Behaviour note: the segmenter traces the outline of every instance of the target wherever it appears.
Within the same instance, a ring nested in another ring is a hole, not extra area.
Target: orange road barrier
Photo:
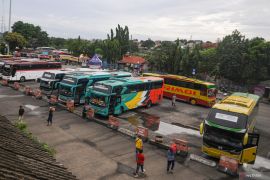
[[[74,102],[73,100],[68,100],[66,103],[67,109],[68,111],[73,112],[74,112],[75,107]]]
[[[142,127],[143,126],[138,126],[136,132],[136,133],[139,137],[140,135],[143,141],[147,141],[148,139],[148,128]]]
[[[8,80],[4,79],[2,81],[1,79],[1,84],[4,86],[8,86]]]
[[[115,117],[111,115],[110,114],[108,122],[110,127],[114,129],[118,129],[120,124],[119,120]]]
[[[18,82],[14,82],[13,88],[16,90],[19,90],[20,88],[20,84]]]
[[[53,95],[51,95],[49,101],[49,103],[53,105],[57,104],[58,100],[57,96]]]
[[[30,95],[29,96],[33,95],[33,93],[32,89],[28,86],[26,86],[24,91],[26,95]]]
[[[238,166],[239,168],[238,160],[225,156],[221,156],[219,162],[218,166],[218,170],[219,170],[226,173],[233,175],[237,175],[238,173]]]
[[[174,142],[176,146],[176,150],[177,154],[183,156],[187,156],[188,154],[189,149],[188,145],[188,141],[180,139],[174,139]]]
[[[41,90],[37,88],[37,89],[34,90],[34,95],[36,98],[37,99],[42,99],[42,95]]]
[[[95,109],[89,108],[87,111],[86,115],[88,119],[93,119],[94,117],[94,113],[95,115],[94,110]]]

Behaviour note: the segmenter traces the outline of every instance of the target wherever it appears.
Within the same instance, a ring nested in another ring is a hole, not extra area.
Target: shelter
[[[102,67],[102,59],[101,61],[97,54],[96,54],[89,60],[88,60],[87,64],[89,68],[96,69],[98,69]]]

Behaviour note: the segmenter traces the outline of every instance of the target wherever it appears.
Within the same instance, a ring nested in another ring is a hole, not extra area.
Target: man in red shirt
[[[142,173],[145,173],[144,166],[144,162],[145,158],[143,154],[143,150],[139,150],[139,154],[138,152],[136,160],[137,162],[137,166],[135,174],[135,177],[138,177],[138,173],[140,168],[141,168]]]

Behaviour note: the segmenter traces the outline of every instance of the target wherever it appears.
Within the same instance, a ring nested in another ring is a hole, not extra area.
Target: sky
[[[50,36],[68,38],[76,38],[80,35],[83,39],[104,39],[111,28],[115,28],[119,24],[123,26],[127,25],[131,34],[133,39],[137,39],[142,40],[150,38],[154,40],[164,40],[187,39],[208,41],[215,41],[219,38],[221,39],[236,29],[249,38],[260,36],[270,41],[270,0],[12,0],[12,24],[18,20],[41,26]],[[8,11],[9,0],[1,0],[0,16],[4,16],[4,20],[7,30],[8,24]]]

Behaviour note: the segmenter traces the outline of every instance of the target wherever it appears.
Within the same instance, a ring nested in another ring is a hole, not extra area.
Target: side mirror
[[[243,140],[243,145],[246,145],[248,143],[248,139],[249,137],[248,133],[245,133]]]
[[[200,125],[200,134],[203,135],[204,125],[203,121]]]
[[[123,94],[127,91],[127,87],[124,87],[121,92],[121,94]]]

